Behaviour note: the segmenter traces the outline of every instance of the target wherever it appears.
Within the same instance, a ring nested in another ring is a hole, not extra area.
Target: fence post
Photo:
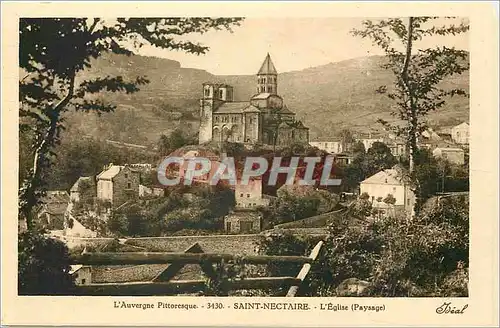
[[[310,263],[305,263],[302,268],[298,274],[296,278],[300,280],[301,283],[298,285],[290,287],[290,288],[287,293],[286,297],[295,297],[302,283],[305,279],[311,268],[312,264]],[[315,261],[318,256],[320,251],[323,244],[323,241],[319,241],[317,245],[313,248],[309,257],[312,261],[312,262]]]
[[[155,282],[164,281],[168,281],[174,277],[185,265],[180,263],[175,262],[170,264],[169,264],[166,269],[159,273],[152,281]],[[184,252],[185,253],[200,253],[201,248],[197,242],[188,247]]]

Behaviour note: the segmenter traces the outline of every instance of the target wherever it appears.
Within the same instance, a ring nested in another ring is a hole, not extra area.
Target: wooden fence
[[[208,279],[217,280],[217,274],[213,265],[220,262],[235,261],[242,264],[298,263],[303,265],[297,276],[273,277],[261,277],[238,279],[232,279],[222,282],[227,290],[256,289],[266,289],[283,287],[289,288],[286,297],[295,297],[304,281],[311,268],[311,264],[315,261],[321,250],[323,244],[321,240],[311,252],[310,256],[275,256],[253,255],[244,256],[238,255],[211,253],[205,253],[197,242],[192,245],[182,253],[149,252],[97,253],[82,253],[71,258],[72,264],[91,265],[133,265],[156,264],[169,264],[165,269],[150,281],[140,282],[110,283],[94,283],[87,285],[77,285],[75,291],[76,295],[127,296],[147,296],[172,295],[202,292],[207,288],[207,279],[193,280],[171,280],[186,264],[198,264]]]

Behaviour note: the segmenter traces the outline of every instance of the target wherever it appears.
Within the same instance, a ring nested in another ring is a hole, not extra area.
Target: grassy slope
[[[235,100],[245,100],[255,93],[255,76],[215,76],[203,70],[183,68],[175,61],[151,57],[107,55],[96,61],[86,76],[105,75],[121,75],[125,77],[146,76],[152,83],[142,87],[140,92],[131,95],[119,94],[103,94],[103,98],[118,105],[116,112],[103,115],[100,119],[96,115],[82,114],[71,114],[68,118],[72,129],[80,129],[81,133],[129,142],[144,144],[155,142],[161,133],[167,133],[177,127],[196,133],[198,125],[198,99],[201,93],[201,83],[209,81],[227,82],[235,87]],[[392,74],[379,68],[383,57],[364,57],[297,71],[280,74],[278,88],[286,103],[311,130],[311,137],[330,137],[343,128],[350,128],[356,131],[376,130],[381,128],[375,123],[378,118],[391,119],[389,99],[374,92],[380,85],[389,85],[392,80]],[[444,109],[429,116],[430,123],[439,126],[455,124],[468,119],[469,113],[468,100],[463,98],[451,99]],[[451,78],[446,84],[468,89],[469,75],[464,75]]]

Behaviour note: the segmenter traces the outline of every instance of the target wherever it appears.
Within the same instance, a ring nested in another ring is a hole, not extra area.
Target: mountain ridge
[[[178,127],[195,134],[198,128],[199,99],[202,93],[202,82],[222,82],[233,86],[236,100],[247,100],[256,93],[256,75],[215,75],[205,70],[183,67],[178,61],[150,56],[127,56],[107,54],[91,62],[91,68],[83,73],[79,80],[106,75],[119,75],[131,79],[137,76],[144,76],[150,80],[149,84],[142,86],[140,91],[134,94],[104,93],[99,97],[118,106],[114,113],[107,113],[98,118],[94,114],[73,113],[68,116],[69,130],[114,140],[144,144],[154,143],[162,133],[166,134]],[[310,128],[311,140],[318,138],[333,137],[342,129],[347,128],[357,132],[376,132],[383,127],[375,125],[378,118],[394,121],[390,113],[391,100],[374,92],[382,85],[392,85],[393,76],[391,72],[380,67],[385,57],[379,56],[367,56],[327,64],[296,71],[283,72],[278,75],[278,92],[290,109]],[[457,124],[469,118],[469,106],[467,98],[451,98],[443,109],[429,115],[430,124],[437,127]],[[469,79],[468,72],[461,75],[453,76],[442,83],[446,87],[459,87],[468,91]]]

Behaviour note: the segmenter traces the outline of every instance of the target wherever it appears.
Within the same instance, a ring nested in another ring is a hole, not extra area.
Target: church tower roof
[[[273,63],[269,54],[268,52],[267,55],[260,69],[257,74],[258,75],[277,75],[277,71]]]

